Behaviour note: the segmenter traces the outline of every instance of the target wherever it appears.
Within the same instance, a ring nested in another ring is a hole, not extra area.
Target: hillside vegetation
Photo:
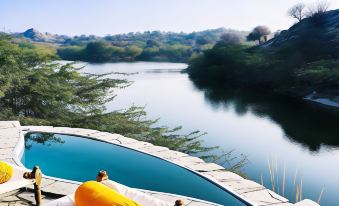
[[[188,71],[191,79],[200,86],[211,87],[217,87],[246,88],[258,90],[266,90],[282,94],[286,94],[298,97],[303,97],[311,93],[316,93],[324,95],[322,96],[334,97],[339,95],[339,10],[324,12],[320,12],[303,19],[288,30],[275,35],[274,38],[262,44],[253,47],[240,44],[221,41],[211,49],[206,51],[199,57],[191,61]]]
[[[104,37],[100,37],[92,35],[87,36],[85,35],[71,37],[64,35],[53,35],[49,33],[42,33],[34,29],[30,29],[22,33],[16,33],[12,35],[17,43],[54,45],[57,56],[62,59],[67,60],[77,60],[91,62],[106,62],[129,61],[158,61],[181,62],[188,62],[191,58],[201,54],[204,50],[212,48],[224,33],[236,33],[244,39],[247,33],[228,29],[218,28],[220,29],[209,30],[198,32],[188,33],[162,32],[158,31],[112,35],[108,35]]]

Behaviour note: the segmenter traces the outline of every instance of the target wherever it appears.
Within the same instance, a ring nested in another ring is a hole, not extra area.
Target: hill
[[[19,39],[22,38],[25,40],[35,42],[45,43],[43,42],[50,43],[58,43],[62,44],[65,40],[71,38],[68,36],[64,35],[60,35],[52,34],[47,32],[43,33],[33,28],[31,28],[21,33],[12,33],[11,36],[12,36]]]
[[[57,53],[60,58],[66,60],[77,60],[93,62],[126,61],[133,61],[137,60],[144,61],[161,61],[186,62],[191,58],[200,54],[205,50],[213,47],[223,34],[228,33],[234,33],[240,36],[244,39],[248,32],[239,31],[222,28],[189,33],[178,33],[170,32],[150,31],[124,34],[108,35],[101,37],[93,35],[83,35],[70,37],[65,35],[59,35],[40,32],[32,28],[24,32],[11,34],[15,38],[15,42],[19,43],[26,42],[34,44],[38,43],[43,44],[45,43],[57,45]]]
[[[334,10],[326,12],[314,14],[304,19],[287,30],[283,31],[272,39],[260,45],[252,46],[241,44],[230,44],[220,43],[215,45],[212,49],[205,51],[203,55],[192,61],[188,70],[191,79],[201,87],[219,87],[244,88],[258,90],[264,90],[272,92],[310,100],[333,106],[339,105],[339,20],[339,10]]]
[[[327,41],[332,42],[339,42],[339,9],[335,10],[329,11],[322,15],[314,16],[310,18],[306,18],[297,23],[287,30],[281,31],[280,34],[260,46],[263,48],[276,49],[283,46],[288,43],[293,42],[299,39],[309,32],[314,32],[314,28],[318,27],[317,30],[321,30],[321,35],[328,38]],[[339,49],[338,47],[335,49]]]

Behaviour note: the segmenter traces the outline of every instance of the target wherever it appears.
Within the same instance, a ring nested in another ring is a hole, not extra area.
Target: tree
[[[131,59],[129,60],[134,60],[136,56],[140,55],[142,53],[142,49],[135,45],[130,45],[132,46],[127,46],[125,50],[125,52],[128,57],[129,58]]]
[[[196,43],[199,45],[204,45],[210,43],[207,37],[204,36],[200,36],[196,38]]]
[[[222,35],[220,39],[219,43],[226,45],[238,45],[242,43],[243,41],[243,40],[239,34],[233,33],[226,33]]]
[[[296,19],[300,22],[306,15],[305,10],[306,6],[302,3],[299,3],[295,5],[288,10],[288,16],[292,17],[290,18],[294,18]]]
[[[75,67],[74,63],[62,64],[53,61],[46,55],[37,50],[28,48],[21,48],[0,35],[0,120],[19,120],[22,125],[46,125],[87,128],[113,133],[117,133],[143,141],[145,141],[189,154],[205,154],[214,147],[204,147],[199,139],[202,134],[198,131],[192,132],[186,135],[179,135],[180,126],[173,129],[162,126],[157,126],[157,120],[150,120],[146,118],[146,114],[142,107],[133,107],[123,110],[107,112],[104,105],[114,99],[114,91],[117,87],[121,88],[130,85],[126,80],[108,78],[108,74],[97,75],[80,73],[80,68]],[[46,136],[39,140],[43,141],[50,140],[51,137]]]
[[[155,40],[150,39],[148,40],[147,40],[146,44],[146,48],[159,47],[160,45],[160,43]]]
[[[330,3],[326,0],[321,0],[311,6],[309,6],[308,11],[307,17],[308,15],[308,17],[312,17],[318,15],[320,15],[326,12],[327,11],[328,11]]]
[[[271,32],[270,29],[266,26],[258,26],[254,28],[251,33],[247,36],[247,40],[250,41],[256,41],[258,40],[260,44],[267,41],[267,34],[268,36]]]
[[[91,42],[87,44],[84,50],[84,55],[86,60],[87,59],[92,62],[103,62],[108,61],[110,60],[112,55],[112,51],[109,44],[106,42],[102,41],[99,41],[95,42]]]

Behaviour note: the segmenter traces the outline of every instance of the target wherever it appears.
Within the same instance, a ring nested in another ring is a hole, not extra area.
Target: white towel
[[[103,184],[110,188],[127,197],[145,206],[173,206],[175,202],[171,203],[167,202],[146,194],[137,190],[118,183],[111,180],[106,180],[101,183]]]

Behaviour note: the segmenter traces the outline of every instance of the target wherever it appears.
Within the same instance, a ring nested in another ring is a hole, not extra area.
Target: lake
[[[208,133],[201,138],[206,146],[218,146],[226,152],[234,149],[233,156],[237,157],[243,154],[247,156],[249,160],[243,171],[249,178],[259,183],[263,182],[266,187],[272,189],[271,183],[270,166],[276,192],[295,202],[297,190],[302,191],[302,197],[317,201],[321,195],[321,205],[339,205],[339,116],[338,111],[317,106],[308,102],[299,101],[280,96],[274,96],[262,93],[256,93],[248,91],[230,90],[213,91],[200,89],[189,79],[187,74],[180,72],[188,65],[172,63],[151,63],[139,62],[137,63],[120,63],[88,64],[83,71],[100,74],[110,72],[118,72],[137,73],[129,76],[111,75],[116,78],[125,78],[134,82],[130,87],[116,91],[117,97],[106,106],[109,111],[126,108],[133,105],[144,106],[149,118],[160,118],[159,124],[173,127],[183,125],[183,133],[199,130]]]

